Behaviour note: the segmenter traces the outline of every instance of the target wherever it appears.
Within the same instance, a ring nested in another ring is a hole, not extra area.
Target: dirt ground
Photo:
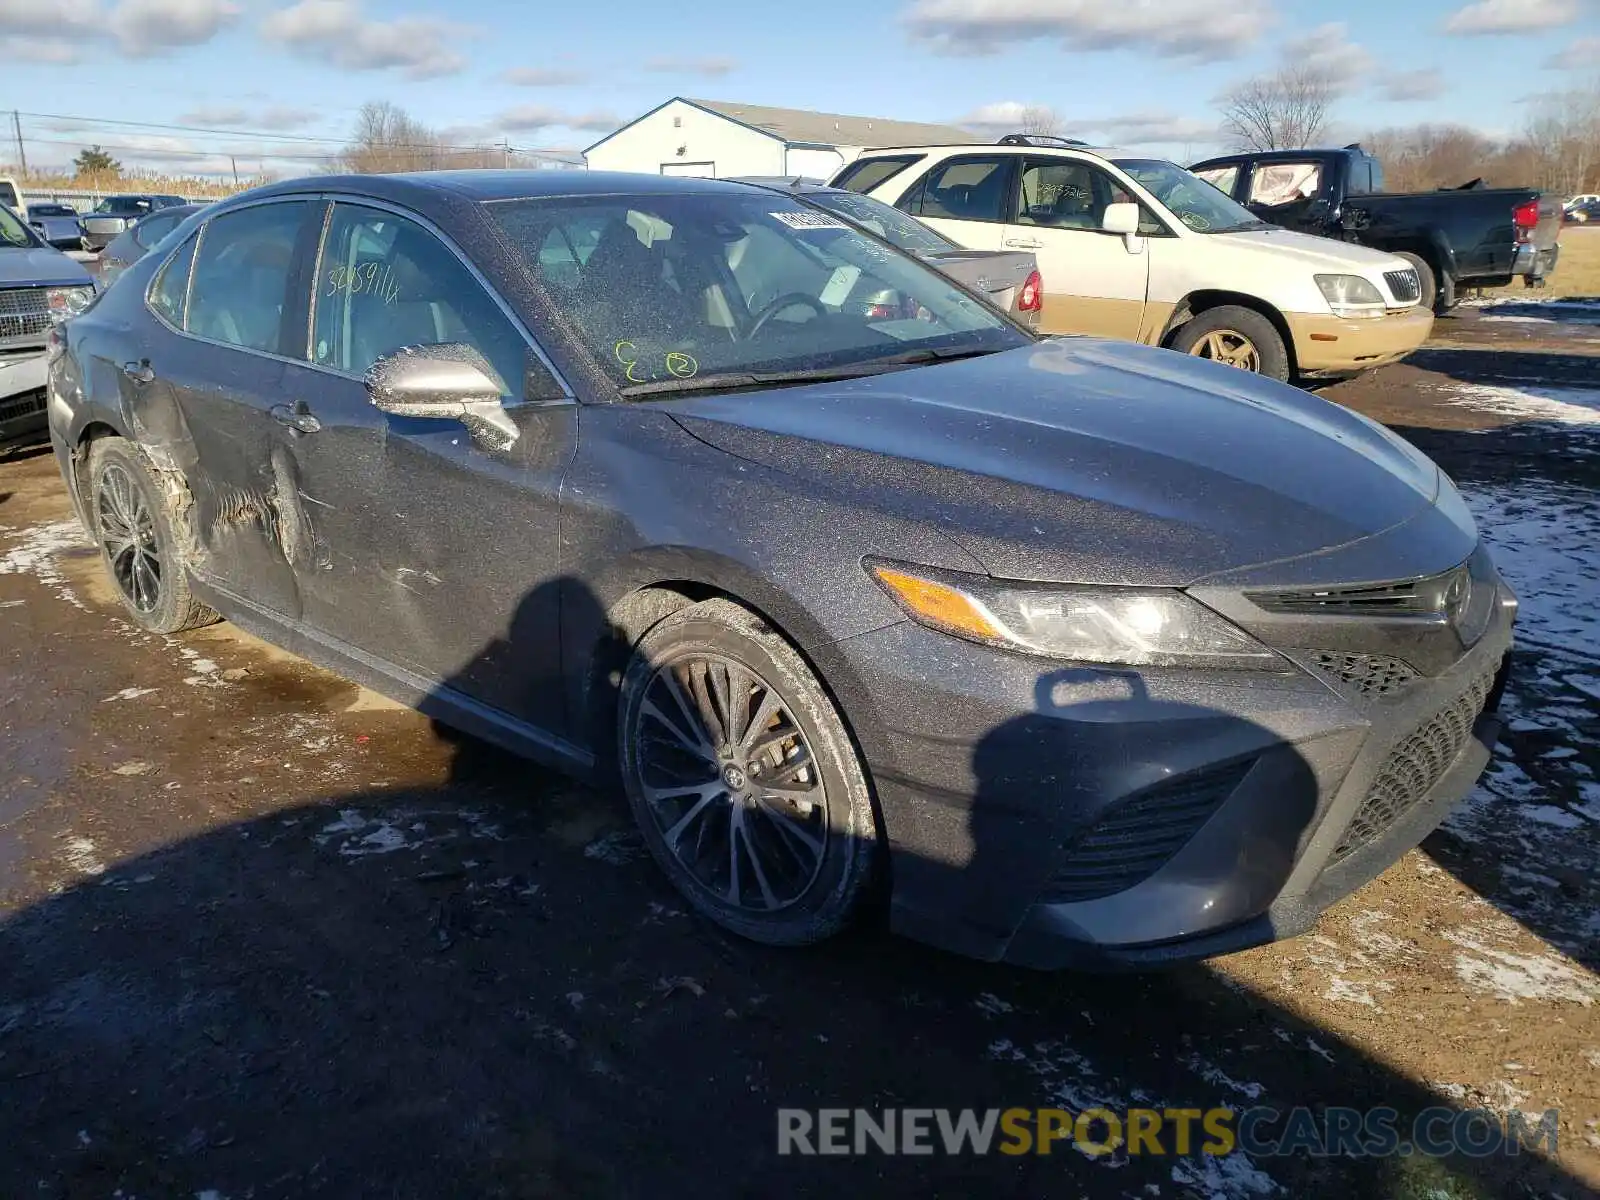
[[[1506,736],[1484,784],[1427,843],[1292,942],[1177,971],[1139,976],[1040,975],[960,961],[866,928],[813,952],[774,952],[732,940],[690,915],[644,855],[620,801],[535,770],[220,625],[175,639],[145,635],[121,620],[45,454],[0,461],[0,1121],[0,1197],[695,1197],[1055,1195],[1129,1198],[1342,1195],[1414,1198],[1581,1197],[1600,1189],[1600,605],[1600,307],[1538,305],[1539,292],[1441,320],[1434,342],[1409,362],[1321,392],[1399,428],[1454,475],[1523,601]],[[777,1107],[1126,1107],[1327,1106],[1562,1111],[1558,1154],[1476,1158],[1088,1158],[1063,1146],[1051,1157],[796,1159],[776,1155]]]

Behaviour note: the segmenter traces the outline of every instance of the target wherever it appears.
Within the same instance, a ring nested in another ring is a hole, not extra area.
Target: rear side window
[[[1318,162],[1274,162],[1258,164],[1252,177],[1249,203],[1271,207],[1276,207],[1299,203],[1316,197],[1321,190],[1322,170]]]
[[[312,361],[351,374],[363,374],[376,361],[405,347],[453,344],[472,346],[486,358],[500,377],[503,395],[523,399],[530,362],[527,341],[448,245],[418,223],[387,211],[338,203],[326,234],[314,298]],[[579,257],[585,256],[586,237],[581,231],[573,235]]]
[[[185,330],[225,344],[276,354],[281,353],[283,319],[296,244],[308,206],[304,201],[260,205],[219,215],[207,224],[193,268]]]
[[[861,193],[870,192],[902,172],[924,156],[918,155],[899,156],[859,159],[847,165],[835,176],[830,186]]]
[[[913,193],[902,200],[900,207],[920,217],[1001,223],[1005,220],[1007,203],[1007,185],[1011,174],[1012,156],[952,159],[934,168]]]
[[[157,243],[175,228],[179,221],[178,216],[162,215],[152,215],[139,222],[134,228],[133,233],[134,240],[143,248],[147,250],[154,248]]]
[[[149,306],[169,324],[178,330],[184,328],[185,304],[198,235],[190,237],[173,257],[161,268],[152,284],[148,298]]]

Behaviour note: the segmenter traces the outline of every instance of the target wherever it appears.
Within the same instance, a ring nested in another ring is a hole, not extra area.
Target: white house
[[[826,179],[866,148],[908,144],[967,142],[975,139],[972,132],[948,126],[706,100],[674,97],[585,149],[584,154],[589,169],[710,177],[753,176],[802,176]]]

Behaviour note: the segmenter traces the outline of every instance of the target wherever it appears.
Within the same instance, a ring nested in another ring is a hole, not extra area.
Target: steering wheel
[[[779,313],[796,305],[805,305],[811,307],[820,317],[827,317],[829,313],[827,308],[816,298],[804,293],[793,292],[781,295],[765,306],[755,317],[746,336],[747,341],[759,335],[771,319]]]

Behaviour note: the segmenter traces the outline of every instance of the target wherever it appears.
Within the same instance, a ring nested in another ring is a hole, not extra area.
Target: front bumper
[[[42,348],[38,352],[0,358],[0,447],[36,439],[47,427],[47,412],[45,394],[48,370],[45,352]]]
[[[1323,908],[1376,876],[1434,828],[1488,762],[1515,602],[1501,590],[1487,632],[1444,673],[1416,678],[1396,697],[1373,703],[1304,669],[1281,674],[1057,667],[1041,660],[973,646],[906,622],[837,644],[871,695],[873,736],[868,754],[890,850],[892,923],[896,931],[966,955],[1039,968],[1153,966],[1226,952],[1303,932]],[[1412,800],[1375,827],[1369,798],[1413,738],[1477,703],[1457,731],[1466,735]],[[1095,887],[1165,838],[1176,847],[1148,873],[1112,890]]]
[[[1288,313],[1284,315],[1291,332],[1298,371],[1304,375],[1352,373],[1392,363],[1420,347],[1431,333],[1434,316],[1426,307],[1417,306],[1376,319],[1350,319],[1331,315]]]

